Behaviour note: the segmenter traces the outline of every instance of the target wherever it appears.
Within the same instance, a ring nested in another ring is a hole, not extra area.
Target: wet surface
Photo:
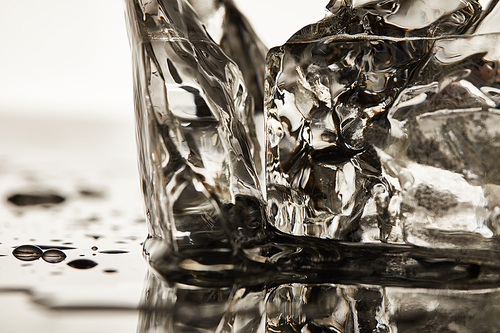
[[[144,221],[136,167],[133,122],[107,122],[75,120],[6,118],[2,117],[0,123],[0,305],[0,332],[36,332],[133,332],[137,330],[138,308],[143,291],[147,265],[142,256],[142,243],[146,236],[147,229]],[[19,321],[19,313],[28,320]]]

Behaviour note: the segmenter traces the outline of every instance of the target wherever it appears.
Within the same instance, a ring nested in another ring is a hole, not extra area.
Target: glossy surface
[[[147,231],[138,184],[132,123],[37,117],[29,118],[9,118],[2,115],[0,125],[0,305],[0,331],[18,333],[34,331],[45,332],[135,332],[137,328],[138,312],[147,266],[142,257],[142,244]],[[63,202],[38,205],[17,205],[7,199],[18,193],[53,193],[65,198]],[[98,264],[91,269],[74,269],[69,263],[83,261]],[[92,246],[111,254],[93,252]],[[116,270],[112,275],[108,270]],[[118,251],[124,254],[112,254]]]
[[[500,155],[499,136],[500,114],[499,33],[473,35],[490,12],[475,1],[446,1],[423,7],[421,2],[369,1],[332,8],[332,16],[298,32],[284,45],[273,49],[268,53],[266,85],[267,143],[267,210],[270,223],[285,233],[366,243],[383,242],[445,248],[497,248],[499,197],[498,159]]]

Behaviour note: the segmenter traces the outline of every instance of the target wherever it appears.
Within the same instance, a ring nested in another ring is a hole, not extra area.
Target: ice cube
[[[500,153],[498,100],[500,52],[498,52],[499,34],[401,38],[382,36],[340,34],[306,40],[302,31],[283,46],[272,49],[268,55],[266,83],[267,143],[267,210],[270,223],[288,234],[367,242],[389,242],[444,247],[456,246],[481,247],[475,237],[496,237],[498,230],[497,204],[490,191],[497,182],[496,162]],[[341,6],[334,13],[356,9]],[[465,235],[454,240],[450,235],[457,232]],[[440,27],[444,22],[441,18],[436,24]],[[463,2],[460,8],[469,8]]]
[[[181,254],[192,249],[202,248],[207,251],[214,248],[216,252],[232,251],[240,229],[243,234],[262,226],[263,219],[252,218],[262,205],[262,193],[257,175],[254,159],[258,154],[256,140],[252,134],[254,105],[242,75],[237,66],[208,34],[201,21],[193,9],[186,1],[170,0],[149,1],[127,0],[127,7],[130,37],[134,60],[137,131],[139,150],[139,164],[149,223],[149,237],[165,241],[164,253]],[[229,222],[235,210],[248,219],[233,219]],[[231,265],[222,259],[219,265]]]

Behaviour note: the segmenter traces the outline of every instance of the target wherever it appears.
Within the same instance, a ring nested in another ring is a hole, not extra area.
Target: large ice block
[[[255,111],[240,70],[208,33],[200,18],[186,0],[126,1],[133,55],[139,164],[150,233],[144,245],[145,255],[154,269],[170,281],[210,288],[238,286],[257,290],[288,283],[354,283],[408,287],[478,289],[499,286],[498,238],[491,237],[498,233],[498,190],[494,163],[483,156],[497,156],[498,90],[498,35],[419,37],[397,37],[342,34],[315,39],[293,41],[269,53],[266,93],[268,148],[268,203],[258,181],[255,162],[258,152],[251,118]],[[266,222],[265,204],[271,223]]]
[[[427,13],[421,1],[353,1],[350,5],[330,6],[333,16],[301,30],[284,45],[269,51],[267,62],[265,109],[267,116],[267,212],[271,224],[285,233],[351,241],[404,243],[424,246],[478,248],[492,246],[487,240],[499,234],[500,191],[497,164],[500,154],[499,126],[500,58],[500,34],[469,34],[484,21],[486,13],[476,1],[432,2],[434,16],[425,15],[422,22],[412,15]]]
[[[238,239],[263,227],[261,208],[263,203],[262,193],[256,173],[254,157],[258,155],[255,145],[256,139],[250,136],[254,106],[239,68],[210,37],[192,7],[184,0],[163,0],[155,1],[127,0],[129,31],[133,56],[139,165],[148,218],[149,239],[146,243],[146,250],[160,257],[176,254],[180,262],[184,253],[198,249],[206,253],[214,251],[218,254],[210,258],[210,264],[231,267],[233,259],[231,255],[237,248]],[[152,239],[161,240],[161,246],[154,251],[148,247]],[[185,260],[184,265],[203,265],[207,262]],[[153,254],[149,260],[156,260]]]

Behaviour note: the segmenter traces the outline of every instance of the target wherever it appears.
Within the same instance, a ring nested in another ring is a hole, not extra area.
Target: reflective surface
[[[500,294],[499,289],[488,289],[476,291],[463,291],[444,289],[416,289],[362,285],[316,284],[285,284],[270,288],[261,289],[239,288],[208,288],[194,287],[181,284],[169,284],[163,279],[151,273],[148,278],[147,293],[143,299],[138,332],[307,332],[485,332],[498,332],[500,326],[498,305]]]
[[[146,235],[146,227],[137,179],[135,147],[131,123],[79,119],[6,117],[2,114],[0,124],[0,305],[0,331],[18,333],[34,331],[45,332],[136,332],[138,320],[138,308],[142,295],[147,266],[142,257],[142,243]],[[11,198],[23,198],[22,202]]]

